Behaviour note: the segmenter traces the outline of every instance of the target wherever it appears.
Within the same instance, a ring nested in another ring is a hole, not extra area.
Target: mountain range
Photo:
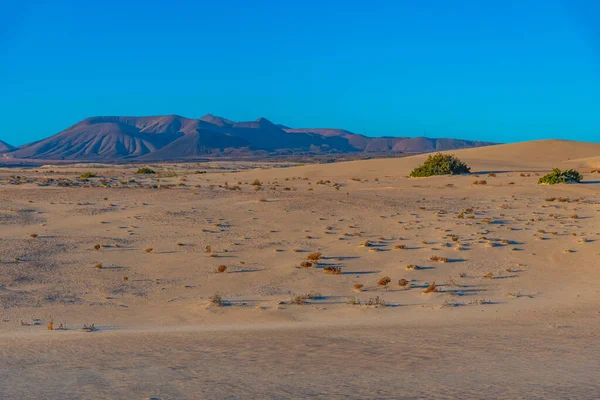
[[[128,117],[104,116],[88,118],[50,137],[31,143],[16,148],[0,141],[0,152],[5,159],[87,161],[117,162],[122,161],[155,161],[188,160],[219,156],[238,157],[280,155],[352,153],[417,153],[485,146],[493,143],[466,140],[417,137],[369,137],[340,129],[307,128],[297,129],[275,124],[264,118],[246,122],[236,122],[208,114],[199,119],[191,119],[176,115],[141,117]]]

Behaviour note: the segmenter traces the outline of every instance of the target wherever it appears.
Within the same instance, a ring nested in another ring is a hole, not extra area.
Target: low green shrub
[[[156,172],[152,169],[148,167],[142,167],[137,170],[136,174],[155,174]]]
[[[558,168],[554,168],[552,173],[550,173],[538,179],[538,184],[548,184],[550,185],[562,183],[579,183],[584,177],[577,171],[573,169],[566,170],[562,171]]]
[[[93,178],[97,176],[97,175],[91,172],[86,172],[80,176],[83,179]]]
[[[453,155],[446,155],[439,153],[433,155],[429,155],[425,162],[421,165],[415,168],[410,174],[411,177],[427,177],[437,175],[449,175],[469,173],[470,169],[468,166]]]

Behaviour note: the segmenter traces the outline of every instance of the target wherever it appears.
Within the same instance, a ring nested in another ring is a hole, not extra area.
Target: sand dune
[[[6,398],[368,398],[593,398],[600,388],[595,376],[600,369],[599,320],[598,219],[600,215],[600,184],[591,167],[600,153],[600,145],[560,141],[544,141],[453,151],[479,174],[412,179],[405,176],[426,156],[288,167],[276,164],[229,163],[153,164],[157,174],[135,175],[138,166],[89,165],[49,166],[35,170],[0,169],[0,301],[3,306],[0,327],[0,390]],[[536,184],[541,172],[563,166],[583,166],[584,184],[545,186]],[[68,330],[47,330],[50,320],[55,328],[65,323]],[[97,330],[87,333],[80,328],[93,323]],[[97,177],[79,178],[87,170]],[[473,185],[474,179],[487,181],[485,185]]]

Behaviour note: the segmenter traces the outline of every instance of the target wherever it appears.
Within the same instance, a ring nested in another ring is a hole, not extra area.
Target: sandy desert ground
[[[151,165],[158,174],[136,176],[134,166],[46,166],[35,169],[0,168],[0,399],[248,399],[311,398],[334,399],[377,398],[429,399],[480,398],[533,399],[600,398],[600,172],[600,144],[559,141],[544,141],[451,151],[472,167],[472,175],[408,179],[409,171],[426,156],[285,167],[237,163]],[[536,184],[539,177],[553,168],[577,168],[585,176],[582,184],[546,186]],[[84,172],[94,172],[98,177],[80,179]],[[94,332],[81,329],[94,323]]]

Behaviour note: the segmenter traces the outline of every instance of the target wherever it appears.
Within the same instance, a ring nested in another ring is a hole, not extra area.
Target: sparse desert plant
[[[407,247],[404,245],[397,245],[393,248],[396,249],[404,249]]]
[[[146,248],[144,251],[147,253],[151,253],[153,250],[153,248]]]
[[[493,279],[494,275],[492,272],[487,273],[489,274],[484,275],[484,278],[489,279]]]
[[[389,277],[385,276],[386,277],[382,277],[378,282],[378,286],[380,286],[384,287],[388,285],[391,281],[391,279]]]
[[[321,294],[316,292],[309,292],[300,295],[296,295],[292,298],[291,303],[293,304],[300,305],[304,304],[309,300],[313,300],[317,299],[321,297]]]
[[[322,258],[322,253],[318,251],[316,251],[307,255],[307,260],[314,261],[316,261]]]
[[[488,177],[496,177],[496,173],[492,172],[489,172],[488,175]]]
[[[80,177],[80,178],[85,179],[97,177],[96,176],[94,173],[90,172],[87,172],[83,173]]]
[[[212,253],[212,249],[210,245],[209,245],[205,247],[205,251],[203,252],[208,253]]]
[[[573,169],[566,170],[562,171],[558,168],[554,168],[552,173],[550,173],[538,179],[538,184],[548,184],[550,185],[562,183],[579,183],[584,177],[577,171]]]
[[[94,324],[93,323],[89,325],[85,324],[84,325],[82,329],[83,330],[87,332],[93,332],[97,330],[97,329]]]
[[[136,172],[136,174],[154,174],[157,172],[152,169],[148,167],[140,167]]]
[[[129,279],[127,276],[124,276],[123,279],[123,281],[127,282]]]
[[[445,155],[441,153],[438,153],[434,155],[429,155],[425,162],[421,165],[415,168],[410,174],[411,177],[425,177],[437,175],[447,175],[464,174],[470,172],[470,168],[456,157],[452,155]]]
[[[96,244],[95,246],[94,244],[94,249],[97,250],[99,250],[102,246],[100,244]]]
[[[428,294],[429,293],[438,291],[437,286],[436,288],[435,282],[432,282],[423,292],[424,294]]]
[[[227,270],[227,266],[225,265],[219,265],[217,269],[218,274],[219,273],[223,273]]]
[[[48,330],[54,330],[53,321],[52,319],[51,319],[48,324],[47,327]]]
[[[309,261],[304,261],[300,263],[300,266],[303,268],[309,268],[313,267],[313,262]]]
[[[39,235],[34,233],[29,235],[31,238],[37,238],[38,236]]]
[[[405,267],[406,270],[417,270],[420,268],[416,265],[410,264]]]
[[[398,281],[398,285],[401,287],[405,287],[409,285],[410,283],[410,281],[406,279],[403,278]]]
[[[97,263],[96,265],[95,263],[95,267],[96,269],[100,269],[102,268],[102,264],[101,263]]]
[[[340,275],[341,273],[341,269],[340,267],[330,266],[325,266],[324,269],[325,273],[336,275]]]
[[[485,180],[475,180],[474,182],[473,180],[473,185],[486,185],[487,183],[487,181]]]
[[[354,290],[360,292],[364,286],[363,284],[359,283],[355,283],[353,286]]]

